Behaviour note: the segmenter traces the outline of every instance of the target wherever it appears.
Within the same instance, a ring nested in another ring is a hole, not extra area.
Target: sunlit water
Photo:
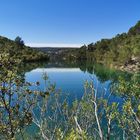
[[[61,89],[62,94],[68,95],[68,99],[69,103],[70,103],[76,99],[80,100],[84,92],[84,84],[86,81],[93,82],[95,88],[98,92],[98,96],[102,96],[102,94],[104,94],[104,98],[106,98],[109,96],[110,92],[110,88],[112,81],[110,80],[103,81],[103,82],[99,80],[99,77],[94,74],[95,73],[91,74],[90,73],[86,71],[86,72],[81,71],[80,68],[38,68],[26,73],[26,80],[29,82],[34,82],[39,81],[42,89],[44,89],[44,81],[42,77],[43,77],[43,73],[46,72],[49,78],[50,82],[56,85],[56,89]],[[122,102],[121,98],[117,97],[112,95],[110,99],[111,102],[116,101]]]

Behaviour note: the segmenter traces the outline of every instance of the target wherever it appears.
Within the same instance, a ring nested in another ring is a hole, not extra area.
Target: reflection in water
[[[30,71],[40,68],[48,68],[46,69],[51,68],[51,69],[54,68],[61,68],[65,69],[63,68],[69,69],[74,68],[79,69],[83,72],[87,72],[91,74],[95,73],[94,74],[98,77],[99,80],[103,82],[109,80],[117,80],[118,76],[122,76],[127,78],[133,75],[129,74],[129,75],[128,77],[128,73],[114,70],[102,65],[103,64],[97,64],[95,63],[91,64],[90,62],[84,61],[80,62],[82,61],[74,62],[76,61],[68,62],[62,61],[60,62],[42,62],[30,63],[26,63],[19,68],[19,72],[22,73],[30,72]]]
[[[99,64],[95,64],[91,65],[86,62],[87,63],[71,63],[73,64],[67,63],[57,62],[55,63],[43,63],[38,65],[38,63],[30,65],[31,64],[27,65],[27,69],[28,68],[30,67],[30,71],[28,72],[26,72],[26,80],[30,82],[33,82],[40,81],[41,85],[42,90],[43,89],[45,85],[44,84],[42,78],[43,73],[46,72],[48,76],[51,83],[55,83],[57,88],[62,90],[63,95],[64,94],[68,94],[69,96],[69,100],[70,104],[73,100],[77,99],[81,99],[82,96],[84,92],[84,85],[85,81],[91,81],[93,82],[95,87],[98,91],[98,96],[101,97],[105,90],[106,94],[104,98],[107,98],[110,94],[110,87],[112,83],[116,82],[119,76],[126,76],[126,74],[122,72],[118,71],[112,70]],[[121,98],[112,95],[110,102],[116,101],[118,101],[122,102]],[[31,65],[32,67],[33,70],[31,70]]]
[[[81,71],[80,68],[46,68],[44,69],[43,70],[43,72],[48,72],[46,73],[51,72],[80,72]],[[38,68],[32,71],[33,72],[42,72],[42,70],[42,69]]]

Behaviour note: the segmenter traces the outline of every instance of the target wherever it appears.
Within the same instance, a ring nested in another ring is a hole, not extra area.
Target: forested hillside
[[[93,57],[98,60],[102,60],[107,59],[108,61],[110,57],[111,61],[117,61],[123,63],[125,63],[131,59],[135,57],[140,57],[140,22],[139,22],[133,27],[129,29],[128,33],[124,33],[116,35],[114,38],[110,39],[102,39],[102,40],[95,43],[90,44],[87,46],[87,50],[88,54],[87,53],[87,58],[89,57]]]
[[[127,66],[127,65],[137,63],[137,65],[140,61],[140,20],[136,25],[129,30],[128,33],[124,33],[116,35],[114,38],[110,39],[102,39],[102,40],[95,43],[89,44],[87,47],[87,51],[86,58],[89,60],[93,59],[97,61],[103,61],[107,63],[113,63],[121,65],[121,64]]]
[[[17,58],[23,61],[34,61],[48,59],[48,55],[47,54],[34,49],[26,46],[24,45],[24,41],[19,37],[16,38],[15,41],[9,39],[5,37],[0,36],[0,54],[6,54],[10,56],[10,57]]]
[[[130,28],[130,30],[126,33],[118,34],[114,37],[111,39],[100,39],[102,40],[95,42],[97,43],[90,43],[92,44],[82,46],[79,50],[75,52],[71,52],[71,54],[76,54],[73,56],[76,56],[78,60],[84,59],[90,61],[94,61],[103,63],[108,64],[110,64],[118,66],[123,66],[125,67],[130,66],[130,69],[133,69],[135,66],[135,69],[139,69],[140,67],[140,20],[134,27]]]

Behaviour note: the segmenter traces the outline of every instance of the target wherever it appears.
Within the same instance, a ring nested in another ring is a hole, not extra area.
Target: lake
[[[42,77],[44,72],[47,73],[48,76],[51,83],[55,84],[57,89],[61,89],[62,93],[63,94],[67,94],[69,98],[68,99],[70,103],[76,99],[80,100],[83,95],[84,91],[84,85],[86,81],[93,82],[93,83],[95,87],[98,91],[98,96],[103,96],[100,94],[104,94],[105,91],[106,93],[104,97],[106,98],[109,96],[110,92],[110,87],[112,83],[116,81],[118,77],[126,74],[126,73],[118,71],[113,70],[103,66],[104,65],[98,64],[96,64],[86,69],[87,68],[82,69],[75,64],[76,65],[69,66],[61,64],[51,64],[46,63],[42,68],[38,67],[34,69],[33,69],[25,74],[26,80],[26,81],[30,82],[34,82],[39,81],[43,90],[44,86],[44,81]],[[121,98],[113,95],[112,96],[110,100],[112,102],[116,101],[117,102],[121,102],[122,100]]]
[[[90,116],[94,116],[94,105],[88,101],[91,97],[85,97],[85,86],[84,86],[87,81],[92,83],[96,92],[97,90],[97,97],[99,105],[99,111],[100,116],[102,114],[100,122],[104,134],[102,135],[107,136],[107,124],[106,126],[107,121],[105,117],[105,110],[102,108],[105,101],[107,101],[108,109],[111,108],[110,112],[114,111],[111,104],[115,102],[118,106],[118,110],[121,116],[122,106],[126,99],[115,92],[112,88],[114,84],[118,83],[119,77],[123,78],[129,82],[133,74],[112,69],[101,64],[90,64],[86,62],[73,62],[69,63],[63,62],[44,62],[42,63],[31,63],[25,64],[23,68],[22,67],[22,72],[24,76],[26,81],[33,83],[39,81],[40,85],[39,86],[40,90],[44,91],[46,85],[43,79],[43,74],[46,73],[48,77],[48,81],[47,86],[51,83],[51,84],[55,84],[55,89],[61,93],[60,98],[58,96],[60,95],[50,95],[48,99],[40,99],[33,111],[33,115],[36,121],[36,123],[40,122],[43,126],[46,131],[45,131],[50,138],[53,132],[54,134],[55,126],[59,126],[63,133],[65,130],[69,131],[70,124],[67,121],[72,117],[74,117],[73,110],[69,115],[64,113],[63,107],[66,101],[68,105],[68,109],[72,109],[74,101],[79,101],[82,106],[82,101],[85,109],[87,108],[81,119],[80,116],[83,112],[78,111],[79,115],[78,116],[80,120],[79,121],[84,129],[87,127],[87,131],[89,136],[94,136],[99,139],[97,132],[97,126],[95,122],[95,118],[89,117]],[[109,137],[113,139],[116,134],[118,139],[122,139],[126,132],[120,128],[116,120],[112,122],[113,129],[112,130],[113,135]],[[32,139],[38,138],[39,128],[33,123],[27,130],[26,136]],[[91,123],[93,127],[88,126],[84,126],[82,123],[83,119],[85,124]],[[89,120],[89,123],[84,116],[89,112],[87,116]],[[131,135],[127,135],[132,139]],[[101,99],[101,104],[99,103]],[[91,110],[87,111],[89,110],[91,106]],[[29,135],[32,134],[32,137]],[[104,110],[103,112],[100,110]],[[75,124],[72,125],[75,126]]]

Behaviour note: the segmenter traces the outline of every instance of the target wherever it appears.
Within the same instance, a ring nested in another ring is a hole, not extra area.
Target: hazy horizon
[[[68,48],[66,47],[71,48],[79,48],[83,45],[85,44],[70,44],[56,43],[26,43],[26,45],[32,47],[36,48],[39,47],[43,48],[48,47],[56,47],[57,48],[61,47]]]

